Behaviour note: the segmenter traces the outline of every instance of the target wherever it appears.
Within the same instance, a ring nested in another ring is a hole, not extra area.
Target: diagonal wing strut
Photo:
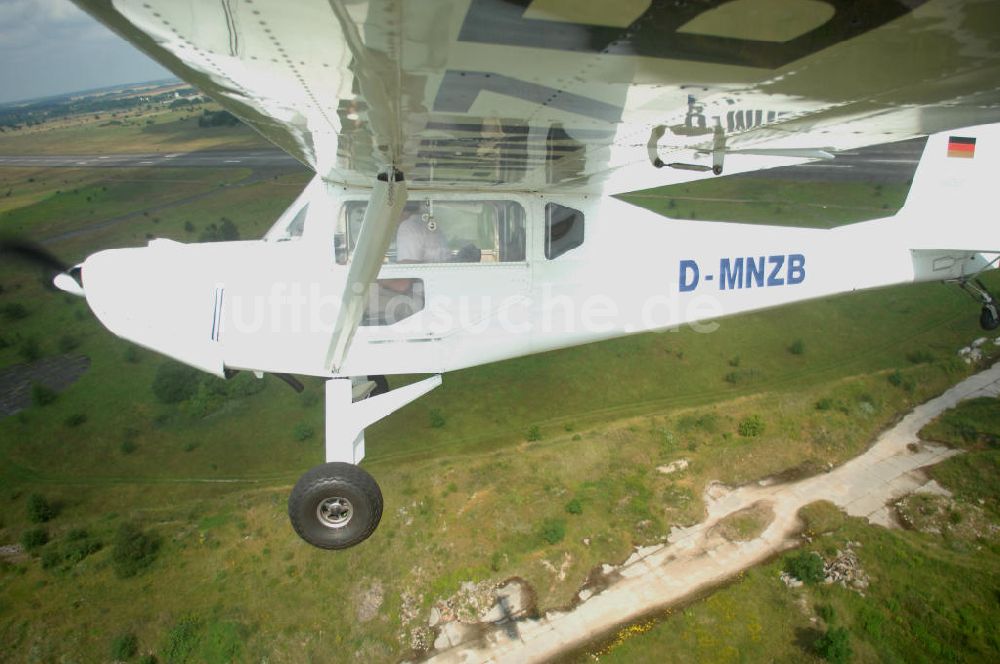
[[[402,172],[392,169],[378,175],[364,216],[360,233],[350,263],[337,320],[326,357],[326,366],[335,373],[339,372],[365,309],[367,295],[381,268],[387,250],[396,231],[398,222],[407,197],[405,181]]]

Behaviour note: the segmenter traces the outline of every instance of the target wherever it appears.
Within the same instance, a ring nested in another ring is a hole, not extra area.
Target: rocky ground
[[[828,500],[850,514],[884,526],[939,527],[941,518],[955,527],[954,507],[921,470],[960,452],[918,440],[917,432],[934,418],[966,398],[1000,395],[1000,363],[958,384],[940,396],[916,408],[892,428],[883,433],[866,453],[828,472],[793,482],[762,482],[733,490],[718,484],[708,486],[705,496],[708,516],[701,524],[674,530],[665,544],[639,548],[621,565],[604,565],[580,592],[575,607],[534,616],[524,599],[531,589],[512,581],[498,588],[467,583],[458,594],[436,606],[417,651],[433,645],[428,662],[451,663],[544,661],[585,643],[619,624],[626,623],[730,579],[741,571],[797,544],[799,508],[818,500]],[[824,562],[825,580],[864,594],[871,581],[859,564],[853,542]],[[719,524],[734,515],[764,504],[769,508],[769,519],[760,535],[744,542],[720,536]],[[664,466],[659,472],[676,472],[677,467]]]

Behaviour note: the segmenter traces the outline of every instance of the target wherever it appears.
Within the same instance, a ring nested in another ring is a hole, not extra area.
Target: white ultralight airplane
[[[293,489],[287,508],[295,531],[314,546],[333,549],[357,545],[375,530],[382,512],[382,492],[361,468],[365,428],[441,384],[440,373],[508,358],[865,288],[932,280],[954,280],[981,300],[981,325],[998,327],[997,304],[976,279],[999,258],[1000,226],[992,210],[1000,162],[1000,26],[1000,3],[984,0],[746,0],[686,2],[652,0],[74,0],[88,12],[302,162],[316,176],[262,240],[203,244],[155,240],[145,247],[102,251],[56,277],[57,286],[85,297],[100,321],[115,334],[221,378],[238,371],[326,377],[326,463],[306,472]],[[838,151],[929,135],[905,207],[891,217],[828,230],[675,220],[621,202],[616,193],[834,157]],[[432,374],[425,380],[388,391],[384,374]]]

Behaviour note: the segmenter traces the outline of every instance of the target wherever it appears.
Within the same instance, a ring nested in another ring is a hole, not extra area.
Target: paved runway
[[[109,154],[97,155],[0,155],[0,167],[140,168],[145,167],[199,167],[304,168],[294,158],[276,149],[218,151],[218,150],[183,153]],[[743,177],[762,177],[790,180],[830,181],[903,182],[911,179],[922,151],[925,138],[868,147],[840,154],[833,160],[819,161],[799,166],[779,168],[747,174]]]
[[[301,166],[298,161],[280,150],[255,150],[202,151],[186,153],[147,153],[84,155],[0,155],[0,166],[31,167],[110,168],[133,168],[165,166],[176,167],[255,167],[292,168]]]
[[[890,183],[905,182],[911,179],[921,156],[927,138],[919,138],[910,140],[872,146],[838,154],[833,160],[821,160],[797,166],[777,168],[746,174],[746,177],[763,177],[781,179],[823,181],[862,181],[876,183]]]

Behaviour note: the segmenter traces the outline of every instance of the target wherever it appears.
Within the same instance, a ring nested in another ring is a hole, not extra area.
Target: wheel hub
[[[317,506],[316,512],[318,520],[325,526],[331,528],[341,528],[347,525],[350,521],[354,512],[351,502],[345,498],[341,497],[330,497],[321,501]]]

